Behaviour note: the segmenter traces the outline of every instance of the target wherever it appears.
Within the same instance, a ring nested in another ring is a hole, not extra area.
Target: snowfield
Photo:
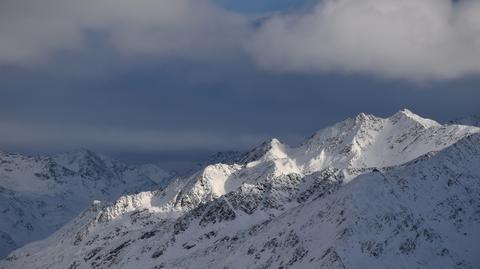
[[[32,243],[13,252],[0,262],[0,268],[253,268],[480,268],[480,140],[480,129],[472,126],[450,124],[442,125],[432,120],[425,119],[407,110],[403,110],[388,118],[383,118],[362,114],[321,130],[295,148],[273,139],[230,162],[207,165],[187,178],[173,180],[167,185],[152,191],[123,196],[112,202],[95,201],[79,215],[46,239]],[[13,195],[21,191],[28,192],[29,188],[14,184],[13,176],[9,186]]]

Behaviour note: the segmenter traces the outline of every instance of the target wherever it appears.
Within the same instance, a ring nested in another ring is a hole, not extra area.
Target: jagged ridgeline
[[[425,119],[407,110],[403,110],[387,119],[363,114],[319,131],[297,147],[290,147],[275,139],[268,141],[232,162],[207,165],[189,177],[175,180],[158,190],[123,196],[114,202],[95,202],[77,217],[48,238],[28,245],[12,253],[0,263],[0,268],[480,268],[480,262],[480,138],[480,129],[472,126],[450,124],[442,125],[432,120]]]
[[[171,178],[170,174],[153,165],[132,166],[110,159],[87,150],[73,152],[52,156],[40,156],[36,157],[0,152],[0,258],[4,258],[12,250],[35,240],[43,239],[54,232],[75,217],[95,200],[114,201],[123,195],[136,193],[141,191],[158,189]]]

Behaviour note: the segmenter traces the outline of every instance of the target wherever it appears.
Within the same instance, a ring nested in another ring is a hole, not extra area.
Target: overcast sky
[[[472,0],[306,0],[302,1],[284,0],[83,0],[75,1],[53,0],[5,0],[0,2],[0,149],[31,153],[55,152],[86,148],[112,155],[129,162],[153,162],[169,166],[200,161],[213,151],[247,149],[271,137],[295,144],[320,128],[363,112],[386,117],[403,108],[408,108],[418,114],[441,121],[480,113],[480,1]]]

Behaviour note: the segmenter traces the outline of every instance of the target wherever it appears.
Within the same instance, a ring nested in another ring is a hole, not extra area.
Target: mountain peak
[[[420,125],[425,128],[429,128],[435,126],[439,126],[441,125],[437,122],[433,120],[425,118],[422,117],[405,108],[396,113],[388,119],[390,119],[395,125],[399,122],[413,122]]]
[[[282,143],[277,139],[276,138],[272,138],[269,143],[270,147],[268,151],[267,152],[269,156],[269,158],[274,159],[279,159],[287,157],[286,150],[287,152],[287,146]]]
[[[277,147],[283,145],[277,138],[272,138],[271,140],[270,138],[269,145],[272,147]]]
[[[349,129],[353,131],[357,132],[362,129],[364,130],[367,129],[376,129],[378,126],[385,119],[383,119],[371,114],[359,113],[355,118],[352,123],[346,125],[348,130]]]
[[[255,161],[263,157],[268,153],[273,151],[274,152],[283,151],[285,146],[285,145],[280,142],[277,138],[273,138],[269,140],[264,142],[260,145],[248,152],[241,158],[239,162],[245,164]]]
[[[367,114],[366,114],[362,112],[363,113],[358,114],[355,118],[355,120],[363,120],[367,118]]]
[[[399,118],[397,119],[404,118],[423,118],[418,115],[414,113],[410,110],[405,108],[403,108],[390,117],[391,118]]]
[[[405,115],[414,116],[418,116],[410,110],[406,108],[404,108],[400,110],[396,113],[400,113]]]

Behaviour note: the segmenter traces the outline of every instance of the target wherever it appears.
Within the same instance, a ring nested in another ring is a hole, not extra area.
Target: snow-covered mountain
[[[227,151],[221,151],[213,153],[204,160],[196,163],[192,165],[188,166],[188,168],[181,171],[175,170],[175,174],[179,177],[183,177],[184,178],[189,176],[210,165],[219,163],[228,164],[232,164],[236,163],[243,157],[245,153],[241,151],[236,151],[231,150]]]
[[[75,152],[51,156],[36,157],[0,152],[0,239],[0,257],[4,257],[12,250],[32,241],[44,238],[57,230],[77,215],[95,200],[115,201],[120,196],[158,188],[171,177],[168,173],[153,165],[129,166],[96,154],[87,150],[83,150]]]
[[[208,165],[187,179],[174,181],[159,190],[124,196],[113,203],[95,202],[72,221],[48,238],[15,251],[0,263],[0,268],[357,268],[478,268],[480,263],[478,256],[480,235],[480,128],[461,125],[441,125],[434,121],[422,118],[406,109],[386,119],[364,114],[319,131],[297,147],[291,147],[273,139],[248,152],[235,163]]]

